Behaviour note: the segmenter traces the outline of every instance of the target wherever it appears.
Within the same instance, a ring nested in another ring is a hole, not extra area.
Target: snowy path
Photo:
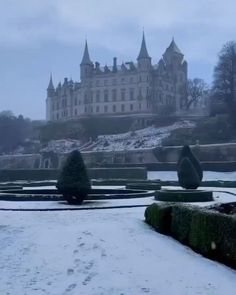
[[[66,212],[1,212],[0,219],[0,243],[1,247],[0,264],[0,295],[27,295],[36,294],[64,295],[70,294],[83,295],[110,295],[114,294],[121,295],[157,294],[164,295],[207,294],[211,295],[234,294],[236,289],[236,272],[222,265],[206,259],[198,255],[169,237],[158,234],[143,222],[143,208]]]

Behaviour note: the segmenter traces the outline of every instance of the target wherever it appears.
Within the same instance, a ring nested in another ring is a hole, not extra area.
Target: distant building
[[[117,65],[117,58],[114,57],[112,66],[107,66],[101,67],[98,62],[93,63],[90,58],[88,47],[86,40],[83,57],[80,66],[80,74],[81,82],[76,82],[65,78],[63,84],[59,83],[55,89],[51,78],[47,89],[46,110],[46,119],[52,121],[73,119],[92,116],[115,116],[126,115],[145,116],[162,115],[180,112],[184,105],[186,100],[187,74],[187,63],[184,59],[184,56],[173,39],[169,46],[164,53],[158,64],[153,65],[146,46],[145,37],[143,32],[141,47],[136,63],[132,62],[128,62]]]

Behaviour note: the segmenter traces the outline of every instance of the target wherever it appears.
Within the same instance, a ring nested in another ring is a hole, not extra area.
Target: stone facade
[[[141,48],[137,59],[137,63],[132,62],[128,62],[118,65],[116,57],[113,60],[113,65],[101,67],[98,62],[93,63],[90,58],[87,43],[86,41],[83,57],[80,66],[80,72],[81,82],[75,82],[66,78],[55,89],[51,78],[47,89],[46,110],[46,120],[51,121],[77,119],[82,117],[97,116],[125,116],[134,114],[135,116],[162,115],[180,112],[184,105],[186,100],[187,74],[187,63],[184,59],[184,56],[179,49],[173,39],[171,43],[164,53],[158,64],[154,65],[152,63],[146,47],[145,37],[143,33]]]

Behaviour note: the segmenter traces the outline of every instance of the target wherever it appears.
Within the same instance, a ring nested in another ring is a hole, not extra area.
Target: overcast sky
[[[235,40],[236,26],[235,16],[236,6],[236,0],[113,0],[0,0],[0,110],[11,110],[16,114],[22,114],[33,119],[44,119],[46,90],[49,80],[50,72],[53,73],[54,85],[66,77],[71,77],[75,80],[79,80],[79,65],[82,57],[85,39],[87,37],[90,55],[92,61],[98,61],[103,65],[112,63],[112,57],[117,56],[119,64],[123,61],[136,60],[140,48],[143,26],[145,31],[147,47],[153,63],[158,61],[174,35],[177,44],[184,54],[189,66],[189,77],[200,77],[211,83],[214,65],[217,60],[217,55],[224,43],[230,40]]]

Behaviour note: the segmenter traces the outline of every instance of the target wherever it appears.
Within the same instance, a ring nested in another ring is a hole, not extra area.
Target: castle
[[[131,61],[117,65],[117,57],[114,57],[112,66],[106,66],[102,67],[98,62],[93,63],[90,58],[88,47],[86,40],[83,57],[80,66],[80,82],[75,82],[71,79],[65,78],[63,83],[54,88],[52,75],[47,89],[46,108],[46,120],[51,121],[77,119],[84,117],[99,116],[134,116],[138,117],[158,115],[177,114],[183,109],[186,100],[187,92],[187,63],[184,59],[184,56],[173,39],[169,46],[165,51],[162,57],[157,64],[153,65],[146,46],[145,37],[143,32],[141,48],[137,58],[137,64]]]

